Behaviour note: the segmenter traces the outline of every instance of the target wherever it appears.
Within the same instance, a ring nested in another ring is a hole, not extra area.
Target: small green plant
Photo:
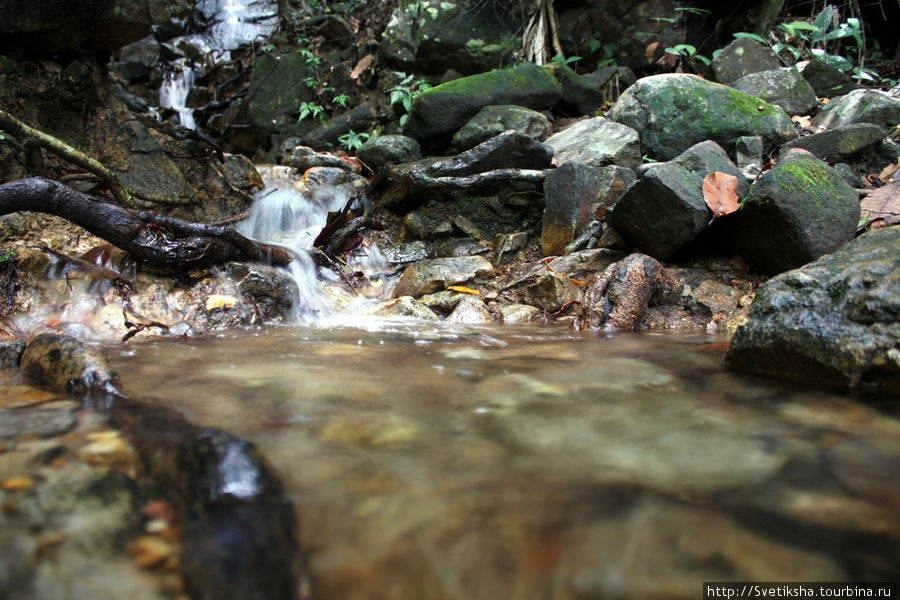
[[[260,47],[261,52],[268,54],[274,51],[276,48],[275,44],[270,43],[266,43]]]
[[[709,66],[711,62],[710,59],[705,56],[697,54],[697,48],[689,44],[677,44],[679,45],[665,48],[665,52],[673,55],[688,62],[697,61]]]
[[[4,140],[5,138],[4,134],[4,130],[0,130],[0,140]]]
[[[315,102],[303,102],[300,106],[300,111],[298,119],[298,122],[309,116],[314,118],[318,118],[323,122],[327,120],[327,117],[324,106]]]
[[[432,87],[431,83],[424,79],[416,79],[413,74],[407,75],[404,73],[396,73],[401,79],[399,83],[388,90],[390,94],[390,102],[392,106],[396,104],[400,103],[404,110],[404,114],[400,117],[399,122],[401,127],[405,125],[413,100],[423,92]]]
[[[657,160],[650,157],[646,154],[643,154],[641,158],[643,163],[655,163],[659,162]]]
[[[565,66],[578,61],[583,57],[577,56],[573,56],[566,58],[562,54],[558,54],[551,59],[555,63]]]
[[[338,137],[338,140],[348,152],[354,152],[360,148],[370,137],[371,133],[358,133],[352,130],[347,133]]]
[[[4,263],[16,258],[17,255],[15,251],[8,251],[0,257],[0,263]]]
[[[348,102],[350,98],[347,94],[341,94],[334,97],[332,101],[336,104],[346,108]]]
[[[676,7],[674,10],[677,12],[684,12],[692,14],[700,15],[711,14],[711,11],[706,9],[694,7]]]

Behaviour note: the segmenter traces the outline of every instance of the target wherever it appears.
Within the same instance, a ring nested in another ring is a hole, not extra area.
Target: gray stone
[[[460,177],[500,169],[518,169],[541,170],[550,167],[553,156],[553,149],[518,131],[506,131],[462,153],[446,159],[428,160],[422,163],[428,166],[420,170],[429,177]]]
[[[394,297],[407,296],[419,296],[445,289],[451,285],[466,283],[479,276],[491,276],[494,271],[490,262],[484,258],[479,256],[440,258],[422,260],[407,267],[402,274],[394,291]]]
[[[17,340],[6,340],[4,341],[0,341],[0,368],[4,369],[18,367],[19,360],[26,344]]]
[[[804,115],[809,113],[817,107],[818,102],[813,89],[796,68],[781,68],[748,74],[731,83],[731,87],[762,99],[783,109],[790,115]]]
[[[386,302],[375,311],[378,315],[389,317],[407,317],[428,320],[439,320],[439,316],[429,308],[410,296],[401,296]]]
[[[295,300],[300,297],[300,291],[296,282],[285,270],[258,264],[230,263],[227,268],[234,278],[240,277],[238,287],[242,294],[251,299],[261,311],[263,318],[269,320],[286,318],[294,306]]]
[[[358,150],[357,156],[362,163],[373,171],[377,171],[387,165],[410,162],[420,159],[422,155],[420,146],[415,139],[400,135],[385,135],[370,139]]]
[[[641,153],[657,160],[668,160],[700,141],[713,140],[730,151],[739,136],[761,135],[769,145],[777,145],[797,135],[790,117],[780,108],[755,97],[719,84],[707,81],[696,76],[683,74],[667,74],[647,77],[639,80],[622,95],[607,115],[609,119],[626,125],[641,133]]]
[[[429,257],[430,253],[427,244],[423,241],[417,240],[412,242],[386,247],[381,250],[383,257],[389,262],[396,264],[401,264],[413,262],[424,259]]]
[[[469,324],[484,324],[492,322],[493,318],[490,312],[481,298],[470,295],[465,295],[457,304],[455,309],[444,321],[448,323]]]
[[[711,62],[711,67],[715,75],[716,81],[725,84],[729,84],[748,74],[775,69],[783,66],[780,60],[772,50],[753,40],[742,38],[733,41],[720,52]]]
[[[516,105],[491,105],[483,108],[462,127],[455,133],[452,139],[452,147],[460,151],[469,149],[507,130],[515,130],[537,140],[543,137],[550,128],[549,120],[542,113]]]
[[[441,73],[451,68],[464,74],[478,73],[513,63],[513,54],[521,45],[521,29],[524,25],[514,11],[485,8],[484,3],[468,0],[450,3],[439,0],[404,0],[398,3],[381,37],[380,52],[387,62],[406,71]]]
[[[832,166],[849,185],[854,188],[860,188],[863,186],[861,179],[850,165],[845,163],[836,163]]]
[[[796,139],[782,145],[781,151],[797,148],[809,151],[818,158],[829,163],[842,162],[870,147],[881,142],[888,134],[887,129],[868,123],[852,123],[854,124],[841,125],[826,131]]]
[[[900,100],[880,91],[864,89],[860,89],[851,92],[829,103],[814,117],[812,124],[817,127],[825,129],[832,129],[838,126],[853,123],[870,123],[887,129],[891,129],[900,123]]]
[[[560,84],[562,89],[562,95],[557,106],[558,110],[570,116],[594,115],[599,107],[604,104],[604,95],[602,91],[566,65],[555,62],[545,66],[554,76]]]
[[[599,195],[597,205],[594,211],[595,218],[600,219],[605,219],[608,210],[618,202],[629,188],[638,180],[634,170],[626,167],[612,166],[607,166],[599,169],[601,176],[601,186]]]
[[[524,232],[513,232],[515,233],[501,234],[496,237],[493,243],[493,254],[492,259],[495,264],[501,263],[505,257],[525,248],[529,238],[528,233]]]
[[[713,214],[704,200],[702,188],[704,178],[711,172],[719,171],[738,177],[738,194],[741,198],[749,189],[749,185],[721,147],[709,141],[694,146],[671,161],[648,170],[640,180],[630,188],[608,214],[607,222],[635,246],[656,259],[663,260],[688,243],[708,226]]]
[[[837,249],[855,236],[860,211],[858,195],[833,168],[803,150],[791,150],[781,157],[777,165],[763,174],[751,190],[733,222],[733,229],[728,236],[734,250],[757,271],[773,274],[798,267]]]
[[[593,217],[592,211],[597,203],[600,194],[602,179],[599,169],[582,164],[569,162],[550,172],[544,182],[545,204],[541,235],[542,252],[546,256],[562,254],[566,246],[571,243]]]
[[[72,411],[64,410],[52,410],[21,408],[13,410],[0,410],[0,439],[21,436],[32,436],[45,437],[61,435],[73,429],[78,421]]]
[[[527,287],[525,291],[525,296],[530,303],[542,308],[548,312],[556,312],[566,305],[579,299],[580,292],[568,276],[555,273],[548,273]]]
[[[321,167],[337,168],[350,171],[353,168],[336,156],[331,154],[319,153],[307,146],[296,146],[290,153],[281,160],[281,164],[292,167],[301,173],[305,172],[308,168]]]
[[[596,117],[578,122],[547,139],[544,143],[554,149],[554,155],[558,164],[573,162],[595,167],[600,167],[613,164],[625,167],[633,167],[641,164],[641,146],[637,132],[631,127],[600,117]]]
[[[553,272],[564,274],[572,278],[582,280],[587,278],[592,274],[605,269],[610,265],[626,257],[622,251],[605,248],[592,248],[557,257],[545,265]]]
[[[500,308],[501,318],[504,323],[509,324],[530,322],[538,319],[541,311],[535,306],[520,304],[504,305]]]
[[[314,91],[302,84],[304,79],[315,74],[306,57],[298,51],[277,55],[262,54],[257,58],[250,84],[250,89],[255,91],[247,102],[247,117],[258,138],[266,140],[272,131],[291,131],[296,129],[298,112],[301,103],[314,100]]]
[[[811,60],[802,62],[797,65],[803,76],[809,83],[818,97],[827,98],[835,98],[848,93],[858,88],[858,87],[847,74],[821,60],[815,58]]]
[[[799,269],[785,273],[771,280],[760,289],[748,315],[748,321],[738,328],[731,341],[726,360],[732,368],[819,385],[832,385],[900,398],[900,293],[900,227],[889,227],[867,233],[835,252]]]
[[[413,101],[403,133],[417,139],[425,151],[429,152],[448,145],[453,134],[486,106],[496,104],[515,104],[538,110],[552,107],[560,99],[561,87],[548,71],[531,63],[523,63],[518,66],[461,78],[426,90]]]
[[[745,179],[753,183],[762,171],[763,162],[764,142],[760,136],[741,136],[735,142],[735,162]]]

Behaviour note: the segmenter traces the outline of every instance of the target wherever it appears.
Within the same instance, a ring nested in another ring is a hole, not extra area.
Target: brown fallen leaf
[[[884,225],[892,225],[900,223],[900,181],[896,181],[874,190],[861,200],[860,205],[861,211],[858,231],[862,231],[875,221],[884,221]]]
[[[446,289],[458,292],[463,293],[474,295],[479,295],[480,293],[479,291],[463,286],[455,285],[451,285]]]
[[[811,125],[811,117],[807,116],[798,116],[792,116],[792,121],[797,127],[802,128],[809,128]]]
[[[886,183],[890,182],[893,177],[897,172],[900,168],[900,159],[898,159],[897,163],[894,163],[887,166],[879,173],[878,177],[881,181]]]
[[[358,61],[358,62],[350,74],[350,78],[355,80],[359,78],[361,74],[369,68],[373,64],[375,57],[371,52]]]
[[[713,212],[713,219],[737,211],[740,207],[739,198],[737,194],[738,180],[736,176],[720,172],[712,172],[704,178],[703,185],[704,200]]]
[[[655,59],[657,51],[660,47],[661,43],[657,41],[658,42],[653,42],[647,45],[645,49],[645,56],[647,60],[651,62]]]

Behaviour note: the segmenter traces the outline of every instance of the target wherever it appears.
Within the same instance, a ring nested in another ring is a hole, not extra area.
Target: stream
[[[457,327],[426,322],[331,317],[308,325],[239,331],[187,341],[154,341],[107,349],[112,363],[135,395],[164,398],[194,422],[223,428],[258,445],[280,473],[296,511],[316,599],[386,598],[603,598],[696,597],[700,582],[731,579],[766,581],[833,581],[896,578],[900,561],[900,422],[894,412],[836,394],[725,372],[721,339],[695,334],[587,336],[552,327]]]

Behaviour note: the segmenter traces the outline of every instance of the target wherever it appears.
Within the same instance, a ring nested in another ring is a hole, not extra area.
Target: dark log
[[[173,267],[183,270],[205,267],[230,261],[246,261],[285,266],[291,261],[290,255],[282,248],[254,242],[228,227],[190,222],[152,212],[132,210],[79,191],[53,180],[37,177],[14,181],[0,186],[0,216],[19,211],[33,211],[56,215],[82,227],[127,252],[137,260],[157,267]]]

